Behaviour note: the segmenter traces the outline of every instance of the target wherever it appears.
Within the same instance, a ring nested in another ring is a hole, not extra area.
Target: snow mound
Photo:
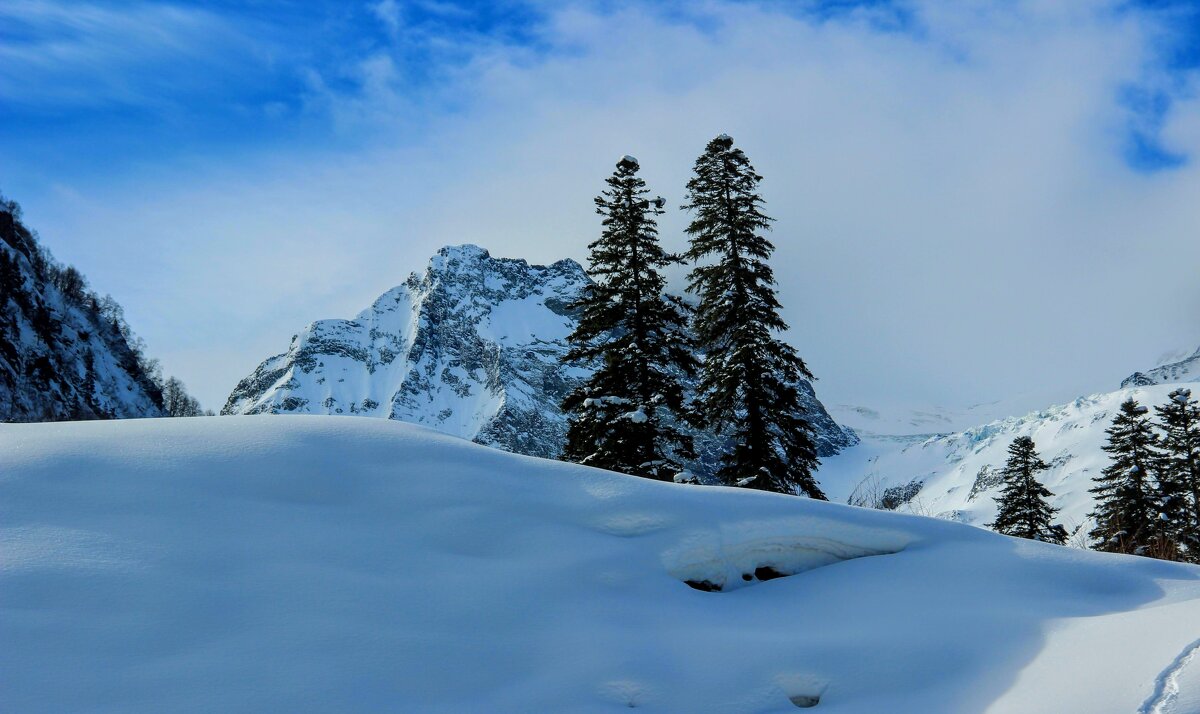
[[[493,450],[417,426],[386,420],[293,416],[0,425],[0,702],[13,712],[528,712],[532,711],[783,712],[807,707],[822,712],[1136,712],[1192,681],[1191,646],[1200,620],[1200,569],[1013,540],[960,524],[757,492],[656,482]],[[697,577],[723,586],[723,593],[700,592],[681,581]]]

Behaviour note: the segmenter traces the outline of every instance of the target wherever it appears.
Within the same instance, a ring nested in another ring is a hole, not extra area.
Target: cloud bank
[[[987,2],[848,5],[714,2],[662,5],[568,3],[513,9],[481,26],[453,19],[464,7],[381,3],[363,8],[359,42],[329,64],[283,53],[298,80],[293,94],[270,102],[283,137],[249,149],[235,142],[165,151],[159,160],[29,182],[2,177],[49,245],[126,303],[131,321],[165,362],[215,408],[242,375],[312,319],[352,315],[448,243],[477,242],[497,254],[543,261],[583,257],[598,228],[591,201],[620,154],[638,155],[650,187],[678,207],[691,163],[712,135],[729,132],[762,172],[768,212],[775,217],[776,268],[791,339],[820,378],[817,391],[830,403],[965,405],[1027,394],[1027,408],[1109,387],[1166,351],[1200,343],[1200,177],[1191,158],[1200,150],[1200,114],[1194,72],[1171,62],[1180,27],[1171,11],[1117,3]],[[674,209],[661,221],[664,243],[681,250],[686,216]]]

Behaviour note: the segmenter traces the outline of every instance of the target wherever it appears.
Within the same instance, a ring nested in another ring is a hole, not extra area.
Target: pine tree
[[[1158,441],[1147,416],[1148,409],[1140,405],[1131,397],[1121,404],[1119,413],[1106,431],[1108,442],[1103,448],[1112,458],[1112,463],[1104,469],[1091,493],[1097,496],[1096,508],[1091,514],[1097,524],[1089,534],[1099,551],[1150,555],[1158,533],[1157,508],[1151,471],[1159,460]]]
[[[688,310],[680,299],[664,294],[666,280],[658,271],[680,260],[659,245],[656,217],[662,213],[662,198],[650,199],[636,159],[625,156],[607,180],[607,187],[595,200],[597,213],[603,217],[601,237],[589,245],[591,283],[572,307],[579,310],[579,323],[568,339],[571,347],[565,358],[568,363],[597,366],[589,380],[566,397],[562,408],[571,415],[563,459],[640,476],[671,481],[682,469],[680,460],[694,457],[691,438],[676,427],[686,416],[681,376],[694,376],[697,365],[688,328]]]
[[[1005,466],[1000,472],[1004,482],[1003,490],[997,499],[998,513],[995,522],[986,525],[1003,534],[1062,545],[1068,535],[1062,526],[1051,522],[1058,509],[1051,507],[1047,499],[1054,495],[1037,480],[1037,474],[1049,469],[1049,465],[1044,462],[1037,453],[1033,439],[1023,436],[1015,439],[1008,449],[1009,457]]]
[[[775,247],[763,236],[772,220],[762,212],[763,200],[756,190],[761,179],[742,150],[733,148],[732,139],[724,134],[710,141],[695,163],[693,178],[687,183],[688,203],[682,207],[695,215],[687,230],[692,240],[686,258],[700,264],[689,273],[689,291],[700,297],[693,328],[704,356],[696,398],[704,422],[732,440],[733,448],[723,457],[718,476],[727,484],[785,493],[801,492],[813,498],[825,498],[813,475],[818,463],[812,430],[799,401],[798,380],[814,378],[794,349],[773,335],[788,328],[780,316],[773,273],[767,262]]]
[[[1200,562],[1200,405],[1191,396],[1191,389],[1180,388],[1170,392],[1166,405],[1155,407],[1163,433],[1162,446],[1163,455],[1158,470],[1158,498],[1164,535],[1181,550],[1180,557],[1195,562]]]

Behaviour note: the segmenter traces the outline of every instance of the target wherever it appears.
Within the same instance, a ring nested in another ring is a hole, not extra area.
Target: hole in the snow
[[[705,592],[727,592],[758,583],[794,575],[815,569],[858,558],[896,553],[907,545],[905,534],[841,526],[836,533],[837,538],[813,535],[759,534],[768,529],[766,524],[755,524],[744,539],[731,538],[729,531],[701,531],[692,534],[676,546],[663,553],[663,562],[670,574],[690,587]],[[780,531],[795,525],[778,525]]]
[[[789,697],[790,702],[798,708],[811,708],[817,706],[820,701],[820,695],[794,695]]]
[[[764,565],[756,568],[754,572],[754,577],[761,581],[765,581],[783,577],[789,574],[780,571],[769,565]]]

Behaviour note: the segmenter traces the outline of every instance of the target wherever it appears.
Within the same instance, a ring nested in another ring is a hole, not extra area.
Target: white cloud
[[[130,318],[157,353],[214,407],[237,380],[311,319],[351,315],[447,243],[478,242],[496,253],[546,261],[582,257],[597,228],[590,201],[620,154],[637,154],[651,188],[679,206],[688,169],[708,138],[724,130],[734,136],[763,175],[768,209],[776,218],[776,267],[793,341],[822,380],[818,391],[830,401],[974,403],[1028,392],[1031,408],[1081,389],[1106,389],[1165,350],[1200,341],[1200,289],[1197,284],[1200,177],[1192,164],[1156,175],[1133,172],[1121,159],[1129,115],[1119,95],[1130,82],[1167,82],[1154,61],[1155,41],[1164,29],[1150,18],[1110,3],[916,3],[912,31],[899,32],[868,12],[816,19],[749,5],[714,2],[687,6],[688,21],[628,4],[600,11],[580,4],[552,10],[537,51],[491,44],[480,47],[465,66],[445,70],[427,103],[436,113],[415,116],[387,55],[364,56],[355,95],[323,95],[369,120],[376,138],[351,153],[304,149],[273,158],[230,158],[75,189],[95,197],[90,203],[47,198],[27,210],[55,251],[82,264],[97,285],[125,285]],[[1165,118],[1164,139],[1172,150],[1194,155],[1200,148],[1200,106],[1184,93]],[[663,221],[663,240],[680,248],[685,217],[673,210]]]

